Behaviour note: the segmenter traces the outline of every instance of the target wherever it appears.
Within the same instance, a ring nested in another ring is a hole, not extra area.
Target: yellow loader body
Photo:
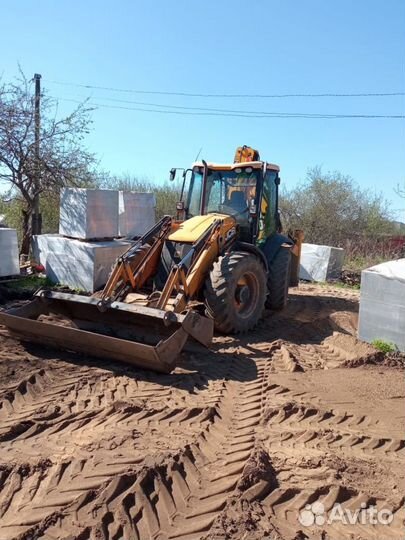
[[[90,297],[47,290],[38,290],[33,301],[23,306],[0,313],[0,323],[6,326],[13,335],[24,341],[59,347],[98,357],[121,360],[140,367],[162,372],[170,372],[178,362],[180,353],[190,336],[206,346],[211,344],[214,322],[191,308],[190,302],[196,303],[207,272],[223,246],[223,240],[236,223],[231,217],[218,214],[205,216],[197,216],[180,224],[167,216],[154,229],[119,258],[102,293]],[[189,247],[189,260],[173,266],[161,291],[148,289],[148,283],[157,271],[166,242]]]

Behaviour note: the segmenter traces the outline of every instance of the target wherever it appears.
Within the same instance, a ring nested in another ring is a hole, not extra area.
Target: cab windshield
[[[256,193],[256,187],[258,183],[258,176],[261,170],[250,167],[241,167],[230,171],[216,170],[208,170],[207,175],[206,193],[203,214],[212,213],[219,213],[243,217],[247,219],[250,206],[255,205]],[[188,216],[192,217],[200,214],[203,178],[203,168],[194,168],[192,176],[188,196]]]

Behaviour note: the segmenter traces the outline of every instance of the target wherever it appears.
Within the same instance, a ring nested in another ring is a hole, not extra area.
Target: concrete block
[[[19,275],[20,274],[19,259],[19,255],[17,233],[15,229],[7,228],[0,228],[0,277]]]
[[[360,339],[369,342],[379,339],[395,344],[400,351],[405,351],[405,258],[380,264],[369,268],[362,272],[360,301],[359,324],[358,332]]]
[[[118,257],[124,253],[130,245],[128,241],[120,240],[86,242],[57,235],[42,235],[33,238],[33,251],[35,259],[45,267],[47,277],[55,283],[66,285],[74,289],[79,289],[90,292],[94,292],[105,285],[112,267]]]
[[[344,250],[341,248],[319,245],[303,243],[301,254],[299,278],[303,280],[311,281],[324,282],[333,279],[339,278],[342,269],[344,258]]]
[[[154,193],[145,193],[129,191],[119,191],[119,236],[134,237],[141,236],[155,225],[155,213],[156,201]]]
[[[59,234],[45,234],[41,235],[33,235],[31,244],[33,260],[38,263],[46,267],[47,258],[49,251],[48,246],[52,238],[61,238]]]
[[[91,239],[113,238],[119,236],[118,201],[119,195],[117,190],[88,189],[78,188],[65,188],[61,190],[60,209],[60,217],[59,232],[61,235],[84,240]]]

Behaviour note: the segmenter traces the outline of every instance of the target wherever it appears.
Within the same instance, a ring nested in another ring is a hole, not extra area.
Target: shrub
[[[392,353],[396,351],[396,349],[395,345],[389,342],[380,339],[376,339],[372,341],[372,345],[377,349],[383,353],[386,354]]]
[[[323,173],[320,167],[315,167],[308,171],[306,180],[299,186],[289,191],[284,189],[280,197],[280,208],[287,228],[304,229],[306,242],[317,244],[324,244],[339,247],[345,247],[345,241],[356,235],[360,237],[377,238],[382,234],[394,234],[392,222],[393,217],[390,212],[388,203],[381,196],[359,188],[351,178],[338,172]]]

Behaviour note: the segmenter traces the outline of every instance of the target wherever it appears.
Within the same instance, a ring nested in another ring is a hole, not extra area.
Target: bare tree
[[[66,117],[60,118],[58,112],[58,105],[56,101],[45,94],[41,95],[41,126],[39,142],[39,160],[35,156],[34,119],[34,105],[33,84],[20,71],[20,79],[15,83],[0,85],[0,181],[8,185],[8,198],[18,197],[23,203],[23,232],[20,253],[29,253],[32,231],[32,219],[35,197],[41,193],[53,191],[67,185],[81,185],[89,180],[90,170],[95,162],[94,156],[83,147],[83,138],[88,133],[91,122],[90,113],[91,109],[82,103]],[[34,181],[38,170],[39,182]]]
[[[397,186],[395,190],[394,190],[396,194],[400,197],[405,199],[405,182],[403,186],[402,187],[399,183]]]

